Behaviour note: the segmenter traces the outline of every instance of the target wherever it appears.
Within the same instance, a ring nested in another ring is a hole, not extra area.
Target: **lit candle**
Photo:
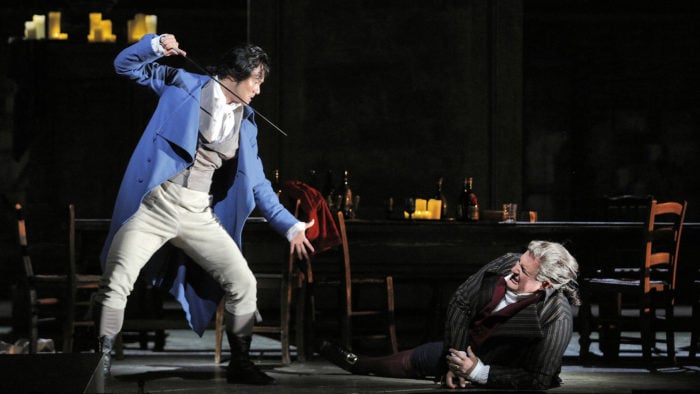
[[[425,199],[415,198],[416,204],[416,211],[414,217],[418,219],[427,219],[428,217],[427,204],[427,200]]]
[[[101,22],[101,26],[102,40],[100,41],[107,42],[115,42],[116,40],[116,36],[112,34],[112,24],[111,20],[102,20]]]
[[[60,24],[61,14],[60,12],[49,12],[49,16],[48,35],[49,39],[59,39],[61,35],[61,28]]]
[[[102,41],[101,22],[101,17],[102,19],[101,13],[90,13],[89,16],[90,28],[88,37],[88,41],[93,42],[98,41]],[[97,35],[99,34],[99,40]],[[98,29],[100,32],[98,33]]]
[[[46,37],[45,26],[45,15],[35,15],[37,14],[33,15],[33,20],[35,31],[35,38],[38,39],[43,39]]]
[[[431,219],[439,220],[441,217],[441,210],[442,202],[441,200],[433,199],[429,199],[428,202],[428,211]]]
[[[25,24],[24,37],[27,41],[28,40],[36,39],[36,32],[35,28],[34,23],[33,21],[26,21]]]
[[[146,15],[145,20],[145,30],[146,34],[155,34],[157,31],[157,16],[155,15]]]
[[[146,32],[146,15],[141,13],[136,13],[133,20],[128,21],[129,34],[128,35],[130,42],[135,42],[139,40]]]

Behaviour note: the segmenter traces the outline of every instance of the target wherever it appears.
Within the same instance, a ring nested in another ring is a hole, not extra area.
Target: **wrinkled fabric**
[[[315,249],[317,254],[342,243],[341,237],[332,214],[322,194],[316,189],[300,181],[285,181],[281,188],[281,198],[293,201],[300,199],[300,219],[306,223],[314,219],[317,224],[307,230],[306,236],[310,241],[315,242]]]

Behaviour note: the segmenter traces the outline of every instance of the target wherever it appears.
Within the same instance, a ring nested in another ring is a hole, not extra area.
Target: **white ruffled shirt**
[[[210,81],[204,85],[202,89],[200,105],[199,130],[201,136],[207,141],[211,143],[217,143],[231,138],[235,139],[234,143],[235,145],[234,149],[238,149],[238,139],[243,109],[242,104],[238,103],[227,104],[225,95],[220,85]]]

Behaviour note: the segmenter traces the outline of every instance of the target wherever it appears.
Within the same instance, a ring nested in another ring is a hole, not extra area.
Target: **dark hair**
[[[258,46],[250,44],[241,44],[229,50],[222,55],[217,65],[210,67],[209,71],[216,75],[221,79],[228,77],[232,77],[237,81],[241,81],[250,77],[254,69],[261,65],[263,74],[261,77],[265,77],[269,72],[270,68],[269,63],[269,58],[265,51]]]

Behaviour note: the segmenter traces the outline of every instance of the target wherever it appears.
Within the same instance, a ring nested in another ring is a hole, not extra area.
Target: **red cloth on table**
[[[332,214],[322,194],[316,189],[300,181],[287,181],[282,184],[281,191],[281,198],[293,201],[300,199],[300,211],[299,219],[308,222],[315,219],[315,225],[307,230],[306,235],[309,240],[315,243],[316,254],[322,252],[342,243],[341,237]]]

